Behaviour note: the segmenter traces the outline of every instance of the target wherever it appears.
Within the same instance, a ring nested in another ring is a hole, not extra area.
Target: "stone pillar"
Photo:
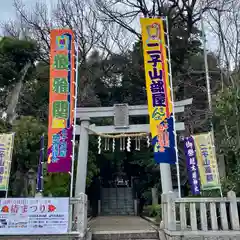
[[[87,204],[88,200],[87,199],[87,195],[83,193],[80,193],[80,194],[76,196],[78,198],[77,203],[75,206],[75,221],[77,226],[76,230],[80,233],[80,237],[83,239],[85,238],[87,231],[87,220],[88,222],[87,215]]]
[[[222,154],[221,153],[218,157],[218,166],[219,174],[220,178],[225,178],[226,176],[226,169],[224,155]]]
[[[90,118],[86,117],[80,119],[81,123],[80,128],[80,136],[78,152],[78,161],[77,166],[76,181],[75,196],[79,196],[80,193],[85,193],[86,184],[87,166],[88,156],[89,136],[88,129],[90,122]]]
[[[98,216],[102,215],[101,214],[101,200],[99,198],[98,203]]]
[[[28,190],[27,188],[28,192],[28,196],[30,197],[34,197],[36,192],[36,172],[32,169],[30,169],[27,174],[28,180],[28,185],[27,183]]]
[[[173,192],[168,192],[170,193],[162,194],[162,223],[161,221],[160,226],[161,230],[163,228],[171,231],[176,231],[176,216],[175,195]]]
[[[161,163],[159,164],[160,168],[161,183],[162,189],[162,193],[165,194],[163,193],[168,193],[173,191],[172,182],[171,171],[170,164],[165,163]]]
[[[134,199],[134,213],[136,217],[138,214],[138,199]]]
[[[152,205],[157,205],[158,203],[158,198],[157,189],[158,188],[154,187],[151,189],[152,195]]]
[[[239,217],[238,213],[238,209],[237,202],[236,193],[232,191],[229,191],[227,194],[228,200],[230,200],[230,219],[231,225],[233,230],[238,230],[236,231],[240,230]]]

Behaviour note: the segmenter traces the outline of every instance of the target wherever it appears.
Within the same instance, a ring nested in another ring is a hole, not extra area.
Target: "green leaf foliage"
[[[46,126],[41,123],[40,121],[33,117],[29,116],[30,117],[22,117],[14,122],[12,129],[13,132],[15,133],[14,144],[13,159],[15,160],[16,168],[20,169],[24,171],[28,170],[31,168],[37,169],[40,150],[40,138],[43,133],[46,133]]]
[[[15,38],[4,37],[0,42],[0,87],[8,86],[15,83],[15,81],[19,79],[19,74],[25,65],[29,62],[34,63],[34,62],[37,58],[37,52],[38,52],[36,44],[34,42],[30,41],[14,39]]]

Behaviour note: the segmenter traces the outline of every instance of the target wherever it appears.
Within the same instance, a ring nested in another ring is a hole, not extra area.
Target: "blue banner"
[[[193,195],[199,195],[200,193],[200,179],[198,166],[198,162],[197,162],[195,146],[193,137],[191,135],[190,137],[186,137],[184,140],[184,150],[186,158],[187,167],[189,180],[189,184],[191,185],[191,191]]]

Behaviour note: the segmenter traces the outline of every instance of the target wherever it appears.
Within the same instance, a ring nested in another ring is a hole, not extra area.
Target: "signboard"
[[[207,133],[203,134],[195,135],[194,138],[197,159],[200,175],[201,182],[201,186],[202,190],[209,190],[213,189],[220,188],[220,182],[218,169],[215,150],[213,143],[212,133]]]
[[[141,18],[142,38],[144,61],[147,95],[148,103],[148,108],[150,120],[150,131],[152,135],[152,141],[154,153],[154,158],[157,163],[167,163],[174,164],[176,161],[175,138],[175,125],[173,113],[173,104],[171,98],[171,88],[168,67],[164,28],[163,20],[159,18],[158,19],[152,18]]]
[[[68,229],[69,199],[67,198],[7,198],[0,200],[0,235],[18,235],[23,234],[23,235],[52,234],[62,234],[67,233]]]
[[[8,189],[9,178],[11,167],[12,155],[14,140],[14,133],[10,133],[12,134],[0,134],[0,191],[7,191]]]
[[[53,29],[50,34],[50,77],[49,110],[48,140],[48,172],[71,172],[72,150],[73,127],[74,109],[74,92],[75,94],[74,75],[75,62],[74,35],[71,29]]]
[[[186,158],[187,167],[188,171],[189,183],[191,186],[191,191],[193,195],[199,195],[200,193],[200,181],[199,174],[198,165],[196,157],[196,153],[195,149],[194,140],[192,136],[190,137],[186,137],[184,140],[184,150]]]

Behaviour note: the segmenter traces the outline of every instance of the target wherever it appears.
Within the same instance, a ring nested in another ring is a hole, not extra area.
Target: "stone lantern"
[[[31,168],[28,172],[27,176],[28,178],[28,185],[27,183],[28,195],[30,197],[34,197],[36,192],[36,172],[32,169]]]

